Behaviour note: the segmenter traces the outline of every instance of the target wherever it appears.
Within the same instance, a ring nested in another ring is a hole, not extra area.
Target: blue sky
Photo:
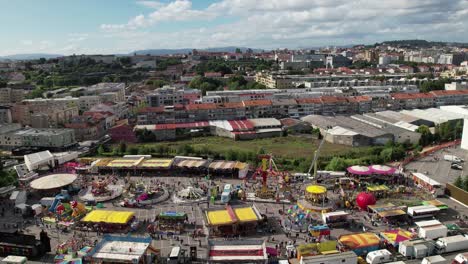
[[[203,48],[235,45],[269,49],[286,47],[290,48],[365,43],[394,39],[412,39],[416,38],[432,40],[468,42],[468,0],[382,0],[378,1],[368,0],[193,0],[138,1],[133,0],[0,0],[0,18],[1,28],[0,55],[23,53],[95,54],[126,53],[139,49],[162,48]]]

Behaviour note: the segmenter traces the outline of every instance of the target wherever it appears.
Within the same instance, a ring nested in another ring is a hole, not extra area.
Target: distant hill
[[[153,55],[160,55],[181,54],[186,54],[190,53],[194,49],[188,48],[185,48],[181,49],[151,49],[134,51],[128,55],[136,54],[139,55],[144,55],[148,54]],[[218,52],[235,52],[237,48],[238,48],[243,52],[245,52],[248,48],[244,47],[237,47],[231,46],[233,47],[220,47],[201,49],[196,49],[201,51]],[[251,49],[255,52],[263,51],[261,49]]]
[[[55,54],[51,54],[33,53],[31,54],[17,54],[5,56],[0,56],[0,60],[33,60],[42,58],[49,59],[54,58],[61,57],[64,55]]]
[[[401,40],[385,41],[380,44],[385,44],[394,46],[407,47],[429,47],[436,46],[440,47],[447,46],[468,47],[468,43],[450,42],[442,42],[434,41],[420,40],[417,39],[413,40]]]

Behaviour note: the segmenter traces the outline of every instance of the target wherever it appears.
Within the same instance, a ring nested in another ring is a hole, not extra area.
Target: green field
[[[178,149],[180,146],[189,145],[196,149],[206,148],[214,152],[220,153],[224,153],[230,150],[241,151],[249,151],[256,152],[262,148],[264,149],[266,153],[270,153],[277,157],[290,158],[311,158],[320,141],[315,139],[296,136],[290,136],[284,137],[259,139],[242,141],[235,141],[229,138],[215,137],[207,137],[195,138],[187,140],[180,140],[172,142],[149,143],[135,144],[138,145],[144,145],[150,147],[166,146],[172,149]],[[321,156],[327,156],[345,153],[352,148],[348,146],[325,143],[323,147],[322,146]]]

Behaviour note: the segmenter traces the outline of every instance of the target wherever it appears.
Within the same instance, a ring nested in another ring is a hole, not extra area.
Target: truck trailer
[[[435,244],[435,248],[438,253],[437,254],[454,252],[468,249],[468,238],[463,235],[455,235],[457,236],[453,236],[441,238],[438,239]]]

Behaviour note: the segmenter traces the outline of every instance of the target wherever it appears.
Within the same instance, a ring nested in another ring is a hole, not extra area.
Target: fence
[[[458,139],[453,141],[443,143],[432,148],[421,153],[420,154],[420,155],[416,157],[412,156],[407,158],[401,162],[401,166],[404,166],[413,161],[427,156],[437,151],[460,144],[462,140]]]
[[[446,186],[446,190],[448,195],[466,205],[468,205],[468,192],[464,191],[464,190],[457,187],[450,183],[447,183]]]

